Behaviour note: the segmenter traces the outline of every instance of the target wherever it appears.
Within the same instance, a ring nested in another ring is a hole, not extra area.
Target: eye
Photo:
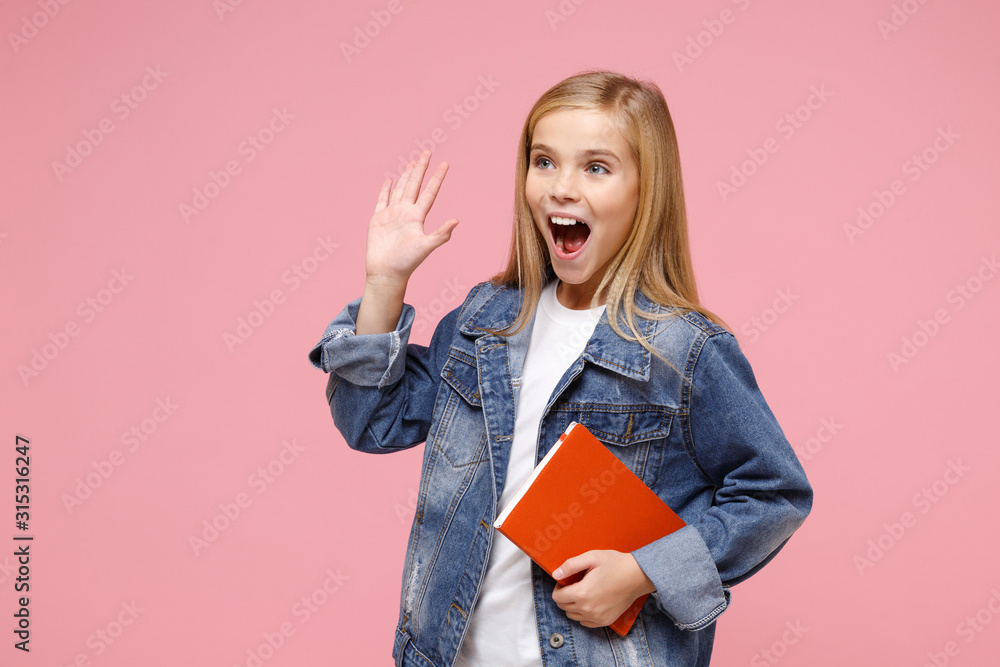
[[[603,173],[611,173],[603,164],[597,163],[593,163],[587,167],[588,173],[594,173],[598,174]],[[596,172],[590,171],[595,167],[603,171]]]
[[[548,158],[544,157],[537,157],[534,161],[534,166],[544,169],[549,168],[544,165],[546,164],[551,164],[551,162]]]

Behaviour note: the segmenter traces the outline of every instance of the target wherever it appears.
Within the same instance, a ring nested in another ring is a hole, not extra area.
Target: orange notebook
[[[582,425],[573,421],[494,522],[494,527],[509,539],[550,575],[567,559],[593,549],[611,549],[627,553],[646,545],[684,526],[685,522]],[[610,627],[621,636],[626,636],[649,594],[640,597]],[[559,582],[565,585],[578,581],[584,574],[580,573]]]

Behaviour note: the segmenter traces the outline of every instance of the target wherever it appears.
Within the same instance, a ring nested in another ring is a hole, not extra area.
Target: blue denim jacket
[[[582,354],[560,380],[543,415],[535,460],[539,461],[571,421],[582,423],[690,525],[632,553],[656,588],[625,638],[606,628],[589,629],[567,618],[551,599],[554,580],[533,564],[533,585],[539,644],[546,666],[708,666],[717,618],[729,605],[729,587],[753,574],[778,552],[811,509],[812,493],[806,475],[757,386],[751,368],[731,334],[696,313],[685,312],[660,321],[640,319],[640,332],[657,332],[651,342],[677,370],[672,369],[639,345],[615,335],[604,313]],[[354,335],[359,299],[352,302],[333,320],[308,358],[331,376],[326,391],[334,421],[351,448],[376,454],[402,450],[426,441],[419,493],[404,569],[400,616],[393,651],[397,665],[435,667],[453,665],[476,602],[495,532],[492,526],[505,477],[515,420],[514,408],[531,327],[507,338],[488,333],[511,325],[519,310],[521,291],[484,282],[472,289],[462,305],[442,318],[428,347],[407,344],[415,310],[406,304],[394,332],[376,335]],[[650,313],[662,309],[639,294],[637,303]]]

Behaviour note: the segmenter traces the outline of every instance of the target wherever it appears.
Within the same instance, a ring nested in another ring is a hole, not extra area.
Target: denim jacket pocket
[[[565,402],[554,405],[553,412],[558,414],[563,429],[573,420],[582,424],[646,484],[652,488],[656,481],[656,469],[661,457],[656,448],[670,433],[674,415],[669,408],[647,404],[625,405],[594,403]]]
[[[673,416],[671,412],[659,406],[641,405],[626,406],[612,405],[592,405],[589,410],[581,415],[583,424],[600,440],[606,444],[620,446],[628,446],[645,441],[665,438],[669,434]]]
[[[435,421],[438,430],[433,435],[431,441],[455,469],[483,462],[489,458],[486,449],[486,429],[479,384],[479,372],[474,359],[459,351],[452,350],[441,372],[442,384],[435,408]],[[471,448],[469,443],[479,443]]]
[[[453,350],[441,372],[441,377],[463,398],[472,406],[482,407],[482,398],[479,391],[478,369],[474,360],[459,352]]]

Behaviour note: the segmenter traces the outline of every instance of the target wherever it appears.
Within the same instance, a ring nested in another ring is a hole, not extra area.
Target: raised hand
[[[444,179],[448,165],[442,162],[429,180],[422,193],[419,190],[432,153],[425,149],[417,162],[411,161],[390,194],[391,179],[386,179],[381,188],[373,217],[369,221],[365,261],[366,277],[365,286],[356,321],[356,333],[360,335],[386,333],[394,329],[401,312],[407,283],[413,272],[433,250],[449,240],[458,220],[453,218],[446,221],[430,234],[424,231],[424,222]]]
[[[424,231],[425,219],[436,197],[448,168],[447,163],[442,162],[429,180],[423,191],[417,196],[432,153],[425,149],[416,163],[410,162],[390,195],[391,179],[386,179],[381,188],[374,214],[369,223],[366,256],[366,278],[405,283],[416,268],[435,249],[447,241],[458,222],[454,217],[429,234]]]

